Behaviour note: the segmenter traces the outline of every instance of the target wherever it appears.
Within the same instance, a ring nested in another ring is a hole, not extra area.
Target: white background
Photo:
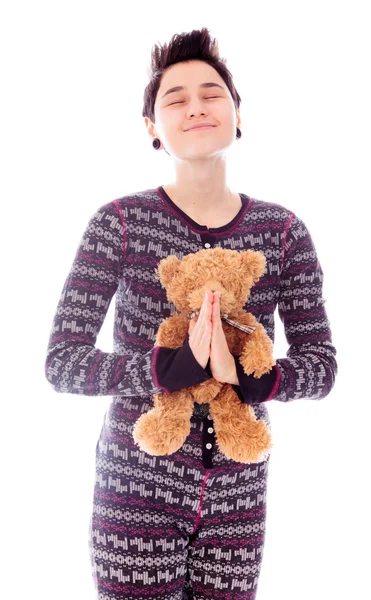
[[[173,34],[207,26],[216,39],[241,96],[242,136],[228,151],[228,181],[231,188],[259,199],[284,205],[304,220],[312,236],[324,273],[324,293],[340,370],[332,393],[320,401],[271,402],[268,406],[276,445],[270,462],[266,543],[257,600],[342,600],[370,598],[369,572],[370,554],[370,343],[369,309],[370,261],[370,20],[366,13],[367,2],[201,2],[47,1],[4,3],[0,15],[1,85],[1,174],[2,316],[1,473],[2,596],[8,600],[34,597],[43,600],[95,600],[88,555],[88,526],[93,501],[95,448],[110,397],[88,397],[55,393],[44,377],[45,350],[59,296],[87,222],[99,206],[130,193],[164,184],[172,178],[172,158],[153,149],[141,113],[152,44],[167,42]],[[112,352],[113,300],[97,342],[97,348]],[[288,346],[276,311],[275,358],[285,357]]]

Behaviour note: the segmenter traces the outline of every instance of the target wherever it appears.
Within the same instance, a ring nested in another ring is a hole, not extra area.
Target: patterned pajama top
[[[281,205],[256,199],[240,192],[242,205],[237,215],[227,225],[211,229],[195,222],[177,206],[161,187],[129,194],[100,206],[89,220],[78,246],[76,254],[62,290],[51,328],[45,364],[45,376],[56,392],[95,396],[132,397],[134,401],[149,400],[152,394],[165,391],[174,391],[200,383],[212,377],[209,364],[204,370],[193,356],[187,339],[180,349],[155,347],[155,336],[161,322],[175,311],[175,306],[167,300],[165,290],[155,276],[155,270],[160,260],[172,253],[179,258],[206,248],[222,247],[239,251],[250,249],[263,252],[267,261],[265,273],[253,286],[244,310],[253,314],[274,343],[274,313],[277,305],[289,347],[286,357],[275,357],[276,365],[270,372],[258,379],[244,373],[236,357],[236,365],[239,384],[233,386],[243,403],[259,404],[259,414],[269,422],[266,404],[272,400],[286,402],[304,398],[318,400],[328,395],[334,385],[337,370],[336,353],[322,294],[323,272],[310,234],[304,222],[290,210]],[[113,339],[113,352],[104,352],[96,347],[96,341],[112,299],[116,293]],[[203,447],[203,462],[205,467],[212,468],[210,441],[205,433]],[[194,414],[206,419],[208,406],[195,404]]]

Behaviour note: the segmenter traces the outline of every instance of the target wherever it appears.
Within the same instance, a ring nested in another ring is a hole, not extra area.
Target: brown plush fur
[[[176,306],[181,314],[173,314],[162,322],[157,333],[155,345],[171,348],[177,348],[183,345],[189,329],[188,312],[200,310],[206,290],[221,291],[220,304],[221,312],[241,323],[256,326],[255,332],[249,334],[223,321],[222,325],[230,352],[238,357],[245,373],[259,378],[276,364],[273,358],[273,345],[264,328],[253,315],[242,310],[249,296],[252,285],[259,280],[265,270],[266,260],[263,253],[250,250],[240,252],[217,247],[186,255],[180,261],[174,254],[160,261],[156,274],[166,291],[168,300]],[[257,421],[253,407],[242,403],[230,384],[217,381],[213,378],[199,385],[186,388],[169,394],[159,393],[154,395],[154,408],[139,418],[134,427],[133,436],[140,448],[151,455],[173,454],[181,447],[190,433],[190,423],[194,402],[209,403],[214,425],[217,444],[226,457],[242,463],[259,462],[267,457],[272,447],[271,435],[265,420]]]

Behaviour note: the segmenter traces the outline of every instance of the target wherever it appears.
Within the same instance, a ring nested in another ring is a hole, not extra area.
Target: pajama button
[[[212,416],[210,415],[211,414],[207,415],[207,418],[210,420],[212,420]]]
[[[206,242],[204,245],[205,248],[210,248],[211,245],[209,245],[211,244]]]
[[[212,427],[209,427],[208,430],[209,433],[213,433],[213,431],[214,431]]]
[[[211,443],[207,443],[206,446],[207,449],[211,449],[212,448],[212,444]]]

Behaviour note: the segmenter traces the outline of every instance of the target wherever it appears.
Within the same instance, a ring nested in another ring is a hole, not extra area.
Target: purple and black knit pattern
[[[319,399],[325,397],[333,387],[337,371],[336,350],[332,343],[330,326],[322,295],[323,273],[308,229],[298,217],[280,205],[257,200],[241,194],[243,205],[240,212],[228,227],[210,229],[200,227],[172,203],[162,187],[129,195],[104,205],[92,216],[83,235],[60,297],[49,340],[45,369],[46,377],[56,391],[88,395],[147,396],[163,390],[155,385],[155,334],[162,320],[175,312],[175,306],[167,300],[165,291],[154,275],[159,261],[170,254],[180,257],[203,248],[205,239],[210,239],[211,245],[242,251],[248,249],[263,251],[267,260],[266,272],[253,287],[245,309],[256,316],[274,343],[274,312],[277,305],[289,346],[286,358],[277,358],[278,382],[272,400]],[[116,294],[113,353],[104,353],[94,346],[112,298]]]
[[[96,451],[96,472],[94,498],[89,527],[89,549],[92,574],[98,600],[256,600],[266,535],[267,494],[269,459],[256,464],[246,465],[228,459],[217,450],[214,469],[204,469],[202,458],[202,440],[205,421],[196,416],[191,417],[191,432],[181,449],[170,456],[151,457],[137,448],[132,437],[133,425],[139,414],[150,409],[151,405],[141,398],[117,398],[111,404],[106,414]]]
[[[272,390],[267,398],[285,402],[303,398],[318,399],[325,397],[333,387],[337,371],[336,354],[322,296],[323,275],[310,234],[302,221],[282,206],[257,200],[241,194],[242,207],[232,221],[223,227],[209,229],[196,223],[178,208],[162,187],[128,195],[100,207],[92,216],[82,237],[60,297],[52,325],[45,364],[45,375],[55,391],[92,396],[113,396],[105,417],[96,449],[96,477],[89,533],[89,545],[92,571],[98,600],[255,600],[264,549],[268,460],[249,465],[228,460],[213,443],[214,430],[207,404],[195,404],[190,434],[181,448],[170,456],[149,456],[134,443],[133,429],[138,418],[152,407],[152,394],[163,390],[168,365],[175,366],[167,349],[154,348],[155,336],[160,323],[175,311],[154,273],[159,261],[172,253],[180,259],[186,254],[215,246],[241,251],[249,249],[263,251],[267,260],[266,272],[252,288],[245,310],[254,314],[274,343],[274,313],[277,306],[290,347],[285,358],[277,358]],[[106,354],[94,346],[115,293],[114,351]],[[209,374],[197,364],[189,348],[182,347],[182,358],[188,356],[184,369],[194,379],[208,378]],[[256,417],[271,425],[265,401],[253,405]],[[239,372],[241,399],[250,394],[251,379]],[[263,398],[272,381],[265,381]],[[257,379],[254,395],[259,396],[259,384]]]

